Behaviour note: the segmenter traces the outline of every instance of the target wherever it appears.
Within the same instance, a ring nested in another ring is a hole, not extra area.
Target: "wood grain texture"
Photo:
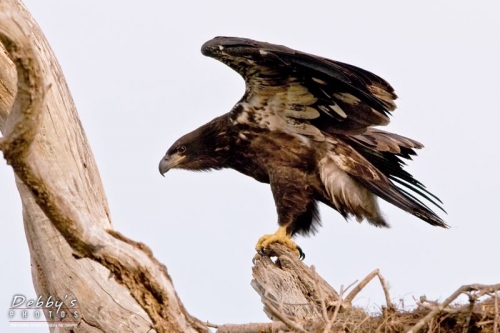
[[[3,136],[0,140],[0,147],[8,164],[13,167],[22,201],[24,223],[31,256],[33,281],[38,296],[60,298],[69,295],[77,299],[80,313],[78,328],[87,332],[154,332],[206,332],[207,328],[187,313],[177,296],[165,266],[158,262],[146,246],[132,241],[113,231],[108,204],[96,164],[60,67],[41,30],[20,1],[2,0],[0,4],[0,38],[2,42],[0,56],[0,128]],[[51,328],[52,331],[70,331],[72,328]]]
[[[268,250],[270,254],[277,257],[275,261],[265,255],[258,260],[253,268],[253,278],[251,285],[261,297],[266,315],[274,322],[283,322],[283,315],[304,327],[308,331],[317,331],[324,323],[324,313],[332,313],[341,297],[338,292],[316,273],[315,269],[306,265],[291,251],[281,244],[271,244]]]

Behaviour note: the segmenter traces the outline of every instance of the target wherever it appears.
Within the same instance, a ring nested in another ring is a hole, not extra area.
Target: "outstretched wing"
[[[235,122],[251,124],[270,129],[278,129],[308,135],[320,140],[324,139],[320,131],[332,134],[352,134],[364,132],[367,127],[374,125],[385,125],[390,121],[388,116],[396,107],[394,101],[397,97],[392,87],[384,80],[376,75],[357,67],[294,50],[283,46],[235,37],[217,37],[203,44],[201,51],[205,55],[214,58],[226,64],[240,74],[246,82],[246,93],[233,110],[232,118]]]

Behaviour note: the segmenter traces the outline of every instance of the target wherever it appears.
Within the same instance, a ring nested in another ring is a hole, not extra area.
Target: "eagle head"
[[[163,175],[171,169],[176,168],[197,171],[206,171],[212,169],[220,169],[225,167],[225,159],[224,155],[229,151],[229,141],[226,128],[227,117],[219,117],[180,138],[169,148],[159,164],[159,172]]]

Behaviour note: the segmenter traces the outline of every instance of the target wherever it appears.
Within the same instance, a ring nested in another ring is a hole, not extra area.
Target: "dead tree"
[[[115,332],[209,332],[211,326],[219,332],[365,332],[388,331],[397,332],[439,329],[448,315],[467,333],[469,327],[487,327],[498,333],[498,293],[500,285],[486,286],[478,285],[464,286],[443,303],[420,300],[422,315],[403,320],[405,314],[397,311],[391,302],[384,279],[376,269],[347,293],[349,287],[337,292],[310,267],[306,266],[284,247],[274,244],[269,249],[277,259],[273,261],[266,255],[253,267],[252,285],[262,298],[265,312],[273,322],[241,325],[217,325],[203,322],[189,314],[176,294],[166,267],[157,261],[147,246],[129,239],[113,230],[107,201],[96,165],[60,67],[39,27],[19,0],[0,0],[0,129],[3,135],[0,139],[0,149],[15,173],[17,186],[22,200],[24,224],[31,257],[33,282],[38,296],[58,298],[69,295],[78,301],[79,314],[76,320],[76,328],[51,328],[52,331]],[[371,279],[378,276],[385,293],[387,304],[377,317],[350,306],[354,298]],[[470,296],[470,305],[451,308],[450,303],[462,292]],[[490,295],[489,303],[480,302],[479,297]],[[62,323],[76,318],[59,318]],[[49,309],[44,309],[46,318],[50,318]],[[71,310],[69,304],[64,304],[65,310]]]
[[[22,201],[24,222],[31,256],[33,280],[37,294],[57,296],[72,295],[78,300],[80,315],[77,328],[90,332],[149,332],[153,327],[160,332],[206,332],[208,327],[187,313],[177,296],[166,268],[155,259],[147,246],[130,240],[113,231],[107,201],[96,165],[69,91],[58,63],[41,30],[20,1],[2,0],[0,4],[0,37],[3,47],[0,57],[0,128],[3,135],[0,145],[7,163],[13,167]]]

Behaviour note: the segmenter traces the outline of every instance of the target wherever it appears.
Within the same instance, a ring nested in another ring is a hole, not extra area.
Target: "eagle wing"
[[[310,136],[323,141],[322,131],[331,134],[354,134],[364,132],[368,126],[385,125],[389,122],[389,115],[396,107],[394,101],[397,97],[392,87],[386,81],[374,74],[354,66],[294,50],[283,46],[234,37],[217,37],[203,44],[201,51],[204,55],[214,58],[226,64],[240,74],[246,82],[246,93],[233,110],[233,121],[240,123],[250,122],[264,128],[284,130]]]
[[[410,159],[415,154],[414,150],[423,147],[420,143],[398,135],[371,128],[378,125],[388,125],[390,113],[396,109],[394,101],[397,97],[390,84],[375,74],[354,66],[294,50],[284,46],[235,37],[216,37],[203,45],[201,50],[203,54],[223,62],[241,75],[246,82],[246,93],[229,114],[234,124],[242,124],[304,135],[318,141],[327,141],[332,148],[331,158],[338,167],[374,194],[431,224],[446,227],[444,221],[440,218],[413,194],[423,197],[441,209],[438,198],[431,194],[424,186],[403,169],[404,162],[400,158]],[[362,190],[355,189],[345,194],[336,180],[335,189],[330,195],[333,201],[346,196],[362,197]],[[345,209],[355,215],[362,203],[357,208],[349,206],[349,200],[344,200]],[[386,225],[385,221],[375,219],[371,223],[381,226]],[[328,188],[329,176],[325,174],[324,184]],[[336,207],[344,216],[343,207]]]

